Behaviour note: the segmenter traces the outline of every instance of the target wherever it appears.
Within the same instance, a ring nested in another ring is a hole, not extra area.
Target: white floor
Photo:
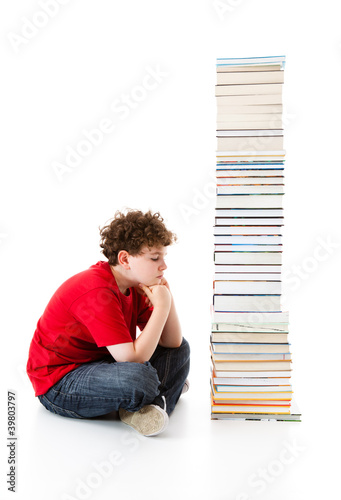
[[[313,420],[308,400],[303,423],[211,421],[208,395],[207,372],[194,364],[191,373],[191,390],[183,395],[170,419],[169,426],[163,434],[152,438],[142,437],[113,416],[95,420],[73,420],[49,414],[33,396],[31,390],[18,390],[17,491],[14,497],[18,500],[58,500],[123,498],[160,499],[213,498],[219,500],[236,500],[261,499],[281,500],[309,498],[333,498],[338,479],[336,463],[331,461],[329,452],[332,447],[333,428],[323,430],[318,419]],[[13,494],[6,491],[2,498],[13,498]]]

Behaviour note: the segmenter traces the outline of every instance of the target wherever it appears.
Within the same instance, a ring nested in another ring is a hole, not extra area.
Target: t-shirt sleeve
[[[143,295],[138,295],[139,299],[139,309],[137,321],[137,325],[142,332],[143,329],[146,325],[152,313],[153,309],[153,307],[149,307],[146,303],[146,297],[142,296]]]
[[[117,344],[125,343],[133,341],[126,323],[120,302],[118,298],[112,290],[104,288],[99,288],[88,292],[81,296],[72,304],[69,310],[73,317],[87,328],[98,347],[102,347]]]

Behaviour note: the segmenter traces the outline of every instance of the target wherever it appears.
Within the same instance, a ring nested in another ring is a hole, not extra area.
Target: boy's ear
[[[129,253],[125,250],[121,250],[118,254],[118,263],[125,269],[130,269],[129,260]]]

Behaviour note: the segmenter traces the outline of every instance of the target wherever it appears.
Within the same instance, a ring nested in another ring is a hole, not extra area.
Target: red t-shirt
[[[101,261],[84,271],[79,273],[69,279],[60,286],[52,297],[39,321],[30,346],[27,373],[33,385],[36,396],[44,394],[58,381],[69,372],[82,364],[102,359],[111,354],[104,346],[130,342],[136,339],[136,327],[143,329],[150,317],[152,309],[146,305],[145,297],[141,295],[133,288],[129,288],[129,295],[124,295],[120,291],[108,263]]]

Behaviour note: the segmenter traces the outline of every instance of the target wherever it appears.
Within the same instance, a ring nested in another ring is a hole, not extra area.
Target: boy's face
[[[150,286],[159,284],[164,272],[167,268],[165,261],[166,251],[166,247],[160,246],[162,247],[154,247],[150,248],[146,247],[142,247],[140,254],[133,256],[129,255],[130,274],[132,279],[136,281],[135,287],[140,283]]]

